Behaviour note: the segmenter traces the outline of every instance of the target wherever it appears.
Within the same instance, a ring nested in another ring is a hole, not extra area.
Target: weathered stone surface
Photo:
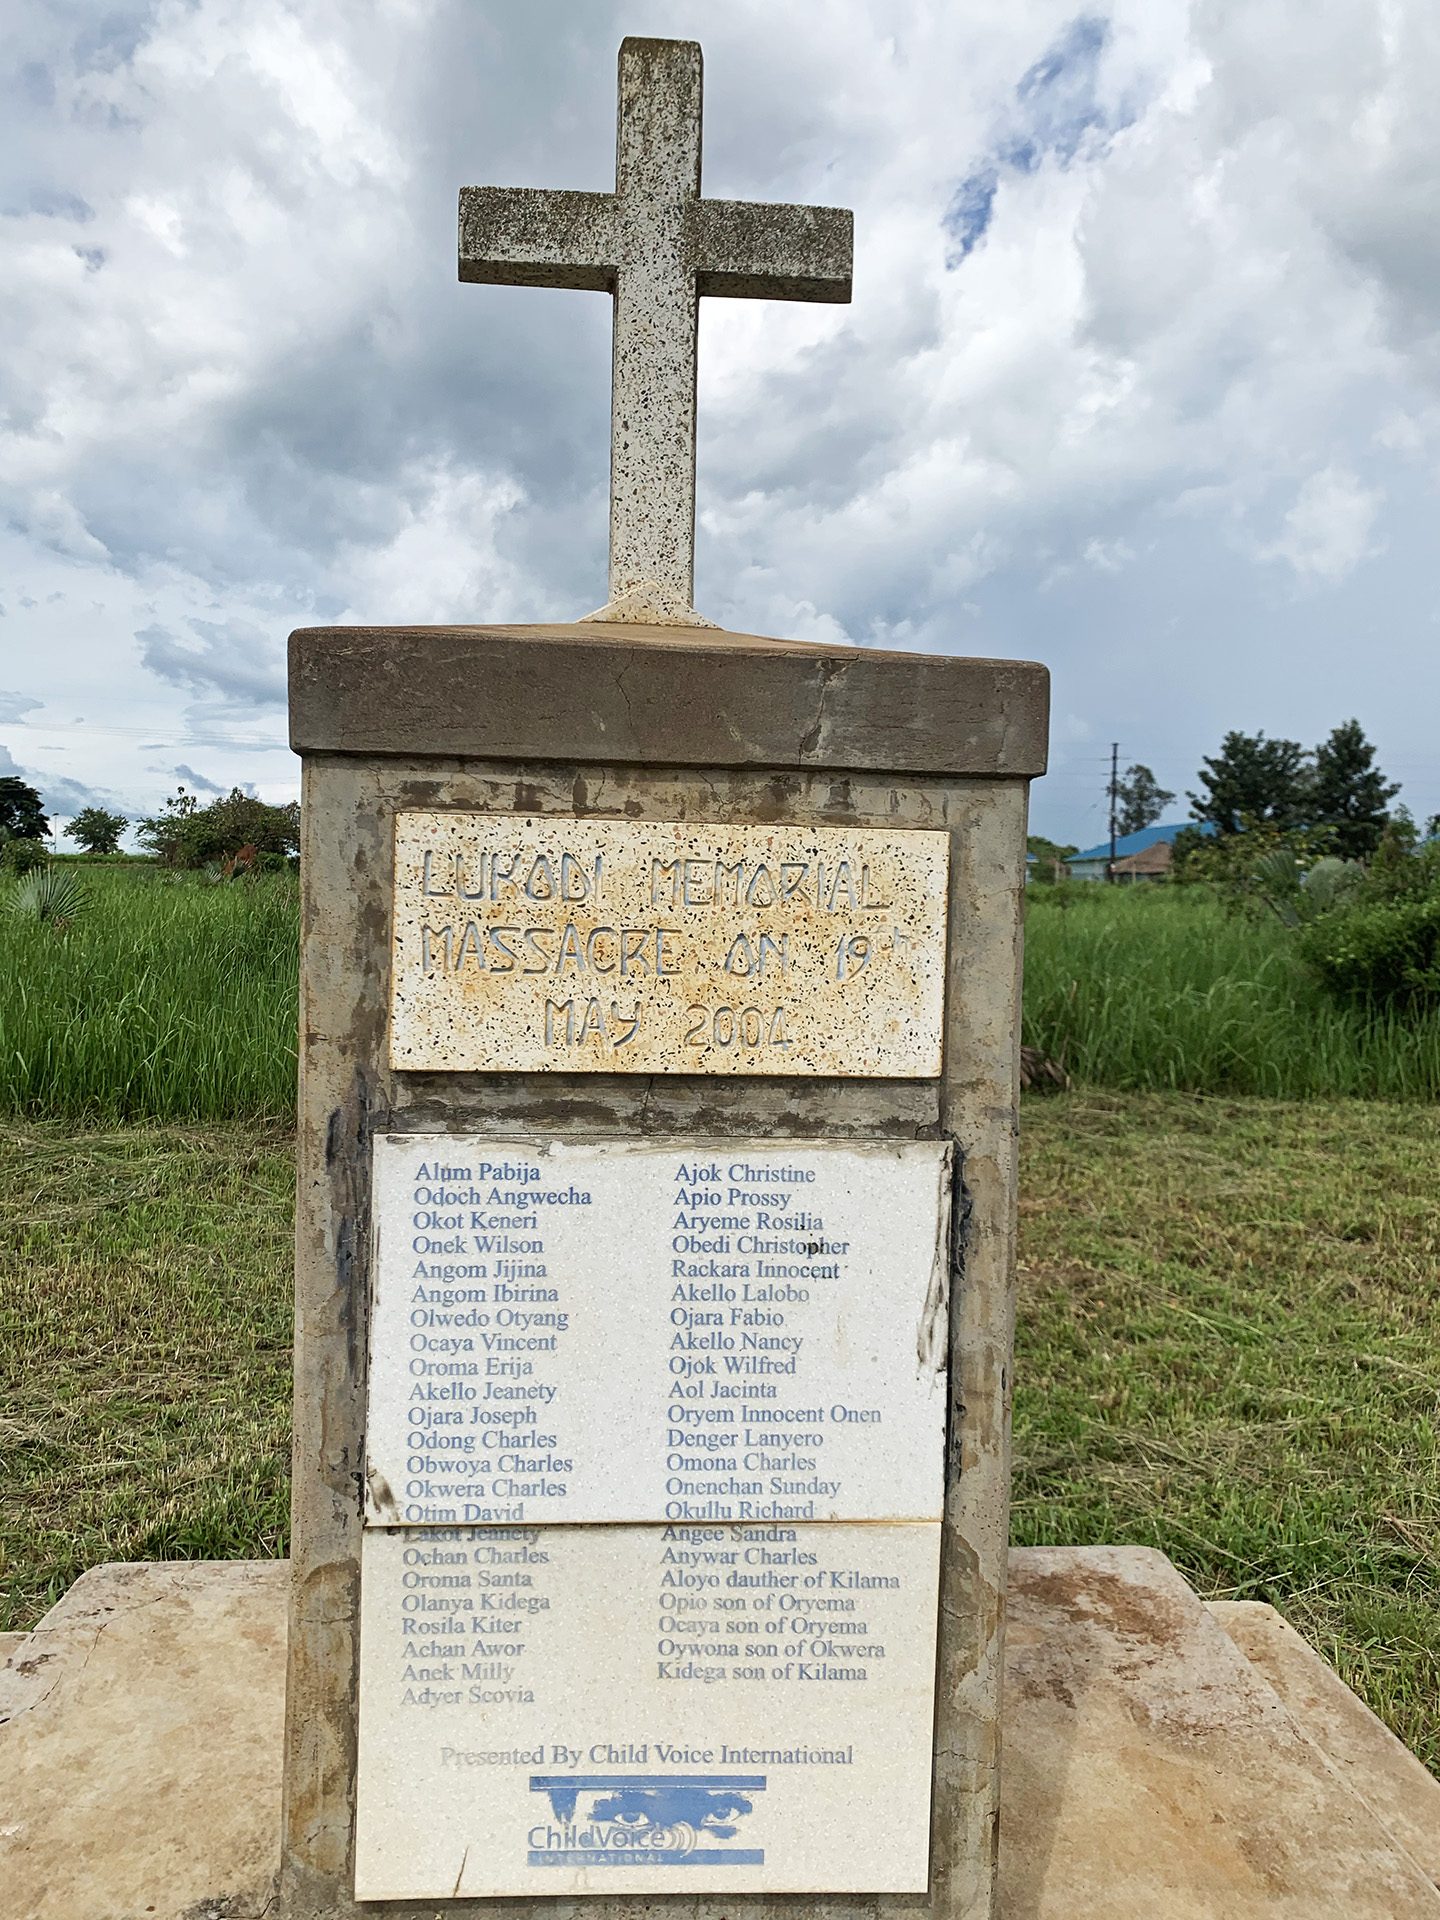
[[[1208,1609],[1252,1665],[1270,1683],[1290,1713],[1360,1797],[1433,1882],[1440,1884],[1440,1782],[1394,1735],[1274,1607],[1258,1602],[1211,1602]]]
[[[620,48],[615,191],[610,194],[484,187],[461,190],[458,276],[465,281],[610,291],[614,300],[611,488],[610,601],[669,623],[685,620],[693,597],[697,308],[701,295],[834,302],[850,300],[853,220],[848,210],[701,200],[702,58],[698,43],[628,37]]]
[[[1163,1555],[1148,1548],[1021,1549],[1011,1554],[1008,1608],[999,1920],[1413,1920],[1440,1915],[1440,1895],[1300,1727]]]
[[[421,754],[531,763],[540,770],[582,761],[610,771],[616,797],[639,769],[717,768],[717,803],[730,783],[729,769],[774,769],[776,787],[755,797],[756,819],[794,819],[801,792],[818,816],[839,823],[856,815],[849,778],[796,790],[782,776],[810,771],[869,776],[873,786],[913,776],[1028,778],[1045,772],[1050,675],[1035,663],[816,645],[710,631],[573,624],[549,626],[318,628],[297,630],[290,644],[290,738],[295,751],[405,758]],[[608,812],[607,795],[587,783],[577,797],[577,812]],[[530,811],[521,774],[509,812]]]
[[[108,1564],[82,1576],[33,1633],[21,1637],[0,1674],[0,1910],[8,1920],[257,1920],[268,1911],[279,1855],[287,1562]]]
[[[396,817],[391,1059],[396,1069],[933,1078],[939,1075],[945,975],[948,838],[939,832],[587,820],[567,822],[416,809]]]

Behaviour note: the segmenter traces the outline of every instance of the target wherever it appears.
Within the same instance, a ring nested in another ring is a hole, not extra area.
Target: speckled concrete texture
[[[999,1920],[1415,1920],[1440,1914],[1440,1893],[1373,1815],[1162,1554],[1147,1548],[1023,1549],[1010,1555],[999,1891]]]
[[[1208,1609],[1252,1665],[1269,1682],[1293,1716],[1392,1835],[1435,1883],[1440,1884],[1440,1782],[1365,1705],[1275,1608],[1258,1602],[1215,1602]]]
[[[1425,1796],[1440,1788],[1383,1728],[1380,1742],[1362,1724],[1368,1712],[1302,1641],[1297,1651],[1258,1610],[1207,1610],[1162,1556],[1141,1548],[1012,1550],[1000,1895],[1001,1920],[1414,1920],[1440,1914],[1440,1895],[1364,1802],[1410,1806],[1426,1838]],[[84,1576],[32,1636],[14,1636],[0,1685],[0,1913],[14,1920],[265,1920],[279,1852],[285,1562],[103,1566]],[[1258,1651],[1327,1748],[1324,1755],[1212,1616],[1217,1611]]]

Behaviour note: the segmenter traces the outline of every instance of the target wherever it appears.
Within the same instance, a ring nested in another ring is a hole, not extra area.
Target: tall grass
[[[288,875],[214,887],[196,876],[171,876],[154,869],[85,869],[88,904],[68,932],[8,915],[0,922],[0,1109],[107,1123],[141,1118],[200,1120],[293,1116],[298,1014],[298,887]]]
[[[221,885],[136,866],[83,870],[90,904],[68,932],[0,915],[0,1110],[105,1124],[143,1118],[163,1121],[286,1118],[294,1115],[299,892],[292,876]],[[1094,886],[1031,890],[1026,913],[1025,1041],[1063,1059],[1078,1082],[1119,1089],[1307,1097],[1434,1098],[1440,1095],[1440,1016],[1368,1015],[1333,1004],[1296,958],[1291,934],[1281,924],[1238,916],[1202,888]]]
[[[1295,956],[1292,935],[1280,922],[1237,914],[1202,887],[1094,886],[1031,890],[1027,903],[1024,1035],[1026,1042],[1063,1059],[1077,1081],[1119,1089],[1212,1092],[1299,1098],[1316,1095],[1433,1099],[1440,1091],[1440,1015],[1370,1014],[1332,1002]]]

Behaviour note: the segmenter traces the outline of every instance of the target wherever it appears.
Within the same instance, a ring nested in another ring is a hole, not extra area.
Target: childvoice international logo
[[[532,1825],[527,1836],[529,1866],[763,1865],[764,1849],[727,1844],[740,1834],[740,1822],[754,1811],[754,1795],[766,1789],[765,1775],[539,1775],[530,1777],[530,1791],[548,1796],[551,1818]]]

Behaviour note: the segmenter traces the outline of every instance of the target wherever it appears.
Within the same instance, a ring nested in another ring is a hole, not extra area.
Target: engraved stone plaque
[[[933,1077],[941,1070],[949,841],[945,832],[781,825],[723,826],[407,811],[396,815],[391,1060],[396,1069]]]
[[[922,1524],[367,1529],[363,1542],[355,1896],[359,1901],[484,1896],[808,1891],[921,1892],[927,1887],[940,1526]]]
[[[942,1515],[951,1169],[950,1144],[503,1140],[434,1134],[382,1136],[374,1142],[374,1242],[366,1460],[366,1519],[384,1524],[936,1520]]]

